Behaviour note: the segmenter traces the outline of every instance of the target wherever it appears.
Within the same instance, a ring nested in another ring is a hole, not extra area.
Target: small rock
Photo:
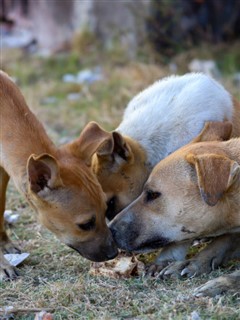
[[[87,69],[80,71],[77,75],[77,82],[83,84],[83,83],[87,84],[91,84],[97,81],[99,81],[103,79],[103,77],[102,72],[100,67],[97,67],[93,69]]]
[[[240,72],[236,73],[233,75],[233,82],[236,86],[240,86]]]
[[[197,311],[193,311],[191,314],[191,318],[189,319],[194,320],[201,320],[201,317],[200,317],[198,312]]]
[[[169,65],[169,69],[171,73],[176,74],[178,70],[178,68],[176,64],[177,63],[170,63]]]
[[[9,224],[13,224],[16,223],[19,218],[19,214],[15,212],[14,212],[11,210],[5,210],[4,215],[5,222],[6,220]]]
[[[58,101],[56,97],[52,96],[48,96],[50,97],[43,98],[41,101],[41,103],[45,105],[48,104],[53,104],[58,102],[56,101]]]
[[[211,60],[204,60],[194,59],[189,63],[188,67],[191,72],[201,72],[206,74],[217,79],[221,78],[221,74],[217,66],[215,61]]]
[[[76,101],[80,100],[81,94],[79,93],[70,93],[67,95],[67,99],[71,101]]]
[[[77,82],[76,77],[75,75],[71,74],[65,74],[62,79],[64,81],[62,82],[69,83],[75,83]]]

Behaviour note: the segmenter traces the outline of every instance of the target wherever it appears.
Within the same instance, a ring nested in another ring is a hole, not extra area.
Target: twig
[[[0,316],[5,316],[11,314],[22,313],[39,312],[43,311],[43,310],[47,312],[54,312],[55,310],[56,309],[48,308],[22,308],[6,307],[4,308],[0,308]]]

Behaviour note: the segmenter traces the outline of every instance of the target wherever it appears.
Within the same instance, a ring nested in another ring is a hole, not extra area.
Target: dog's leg
[[[239,294],[240,290],[240,270],[238,270],[228,275],[222,276],[215,279],[209,281],[203,285],[195,289],[194,294],[196,297],[207,296],[213,296],[221,294],[226,293],[226,292],[234,294],[234,293]]]
[[[163,248],[162,250],[156,259],[153,264],[150,265],[147,271],[147,274],[154,276],[158,275],[160,271],[175,261],[181,261],[185,260],[186,254],[191,242],[182,242],[184,243],[175,244],[171,244]]]
[[[4,223],[4,215],[5,207],[6,193],[7,185],[9,180],[9,176],[8,175],[3,168],[0,167],[0,280],[1,280],[5,278],[13,279],[18,275],[15,268],[11,266],[8,262],[4,257],[4,253],[16,253],[20,252],[19,249],[14,246],[9,239],[5,230]]]
[[[240,256],[240,234],[227,234],[214,238],[213,240],[208,246],[201,251],[192,259],[187,260],[173,263],[164,269],[160,273],[163,278],[174,277],[179,276],[192,277],[200,275],[204,273],[209,273],[216,268],[232,259],[239,258]]]

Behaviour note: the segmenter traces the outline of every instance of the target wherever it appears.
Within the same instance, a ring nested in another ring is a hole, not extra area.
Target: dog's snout
[[[113,252],[107,253],[107,259],[110,260],[114,259],[118,254],[118,250],[114,249]]]

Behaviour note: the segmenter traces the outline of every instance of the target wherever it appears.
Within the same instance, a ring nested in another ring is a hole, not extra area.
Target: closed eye
[[[159,192],[154,191],[150,190],[147,190],[146,193],[146,202],[149,202],[154,200],[160,197],[161,195],[161,193]]]
[[[92,219],[85,223],[81,224],[77,224],[77,226],[81,229],[85,231],[89,231],[93,229],[95,226],[95,224],[96,220],[94,216]]]

